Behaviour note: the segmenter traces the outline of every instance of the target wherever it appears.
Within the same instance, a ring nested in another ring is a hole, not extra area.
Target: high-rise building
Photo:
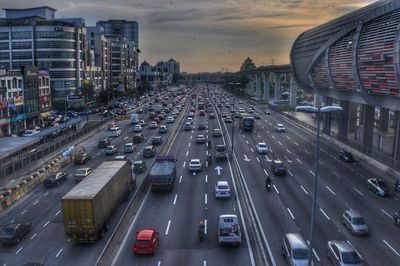
[[[103,30],[103,32],[106,37],[111,36],[119,36],[125,38],[128,43],[130,43],[134,42],[135,47],[138,49],[139,47],[139,39],[138,22],[134,21],[120,20],[109,20],[107,21],[98,21],[96,24],[97,27],[101,27]]]
[[[0,21],[0,67],[8,69],[17,68],[21,66],[36,66],[40,68],[48,68],[51,79],[51,87],[53,91],[52,97],[60,100],[64,99],[67,94],[74,93],[82,86],[83,73],[86,67],[87,55],[86,29],[82,18],[64,19],[54,19],[56,9],[45,6],[43,7],[24,9],[4,9],[6,14],[6,18]]]

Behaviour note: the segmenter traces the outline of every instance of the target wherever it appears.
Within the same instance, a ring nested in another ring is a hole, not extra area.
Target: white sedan
[[[154,129],[159,127],[158,126],[157,122],[153,121],[152,121],[149,126],[150,129]]]
[[[256,145],[256,149],[259,154],[267,154],[268,152],[268,147],[266,143],[259,143]]]
[[[136,132],[141,132],[143,129],[141,125],[135,125],[133,131]]]
[[[167,123],[174,123],[174,117],[173,116],[169,116],[167,119]]]
[[[283,124],[276,124],[275,129],[277,132],[285,132],[285,128]]]

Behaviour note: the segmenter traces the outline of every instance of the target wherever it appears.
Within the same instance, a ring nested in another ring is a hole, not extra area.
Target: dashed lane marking
[[[295,219],[292,213],[288,207],[287,210],[294,221],[294,219]]]
[[[328,220],[330,220],[330,218],[322,209],[321,207],[320,210],[326,218]]]
[[[328,187],[330,186],[326,186],[327,189],[334,195],[336,195],[334,191],[333,190]]]
[[[302,185],[300,185],[301,189],[308,195],[309,194],[306,190]]]

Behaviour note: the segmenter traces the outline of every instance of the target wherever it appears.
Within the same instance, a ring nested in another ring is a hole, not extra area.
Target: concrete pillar
[[[392,154],[393,159],[400,161],[400,111],[396,110],[395,112],[394,110],[393,122],[395,133],[393,145],[393,150]]]
[[[259,73],[256,73],[255,76],[255,82],[256,80],[255,87],[255,94],[257,98],[259,98],[261,94],[261,78]]]
[[[367,105],[363,105],[362,112],[362,117],[361,117],[363,124],[363,137],[362,142],[363,146],[370,147],[372,147],[373,141],[374,118],[375,111],[375,107],[373,106]]]
[[[317,107],[322,107],[322,100],[321,98],[315,90],[314,93],[314,106]]]
[[[323,115],[323,132],[328,135],[330,134],[331,129],[331,125],[332,117],[330,113],[326,113],[324,114]],[[332,105],[332,98],[330,97],[325,97],[325,106],[328,106]]]
[[[297,103],[297,85],[294,79],[293,80],[293,75],[291,75],[290,80],[290,84],[289,101],[290,107],[296,107]]]
[[[281,74],[279,73],[275,73],[275,87],[274,100],[277,101],[279,100],[280,96],[280,82]]]
[[[355,103],[351,102],[349,104],[349,116],[348,127],[348,131],[349,133],[353,133],[356,131],[358,114],[357,111],[357,107],[359,106]]]
[[[349,115],[350,105],[349,101],[341,100],[340,101],[340,105],[343,109],[343,111],[339,114],[338,133],[337,138],[340,139],[346,139],[348,135],[349,121]]]
[[[248,94],[250,94],[251,82],[251,75],[247,75],[247,78],[248,76],[249,81],[246,85],[245,93]]]
[[[379,129],[383,131],[387,131],[389,126],[389,109],[385,108],[380,108],[379,126]]]
[[[269,100],[269,73],[265,73],[265,72],[261,75],[263,82],[263,95],[262,97],[264,101],[268,102]]]

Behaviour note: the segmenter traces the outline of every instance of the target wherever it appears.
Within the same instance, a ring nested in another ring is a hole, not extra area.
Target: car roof
[[[157,231],[154,229],[143,229],[139,231],[138,232],[136,238],[138,240],[150,240],[152,236],[153,233]]]
[[[303,238],[302,238],[300,234],[296,233],[289,233],[285,235],[287,236],[286,237],[290,243],[291,247],[295,249],[303,248],[307,249],[308,247],[308,246],[305,242]]]
[[[149,146],[145,146],[144,149],[153,149],[153,146],[151,145],[147,145]]]
[[[282,126],[284,125],[279,123],[277,124],[275,125],[277,126]]]
[[[133,146],[135,144],[131,143],[125,143],[125,146]]]
[[[339,252],[343,253],[344,252],[354,252],[355,250],[348,242],[340,240],[332,240],[328,242],[334,245],[338,248]]]
[[[200,159],[191,159],[191,162],[200,162]]]
[[[123,160],[128,159],[127,156],[119,155],[120,156],[115,156],[114,159],[119,160]]]
[[[145,161],[139,160],[138,161],[134,161],[133,164],[141,164]]]
[[[224,185],[228,186],[228,182],[226,181],[218,181],[217,184],[218,186],[223,185]]]
[[[282,164],[284,163],[280,160],[274,160],[273,162],[276,164]]]
[[[90,167],[85,167],[87,168],[80,168],[76,169],[77,171],[80,170],[86,170],[87,171],[91,169]]]
[[[258,145],[266,145],[266,143],[265,142],[262,142],[258,143]]]
[[[348,213],[351,217],[362,217],[362,216],[358,211],[351,209],[349,209],[344,212]]]

